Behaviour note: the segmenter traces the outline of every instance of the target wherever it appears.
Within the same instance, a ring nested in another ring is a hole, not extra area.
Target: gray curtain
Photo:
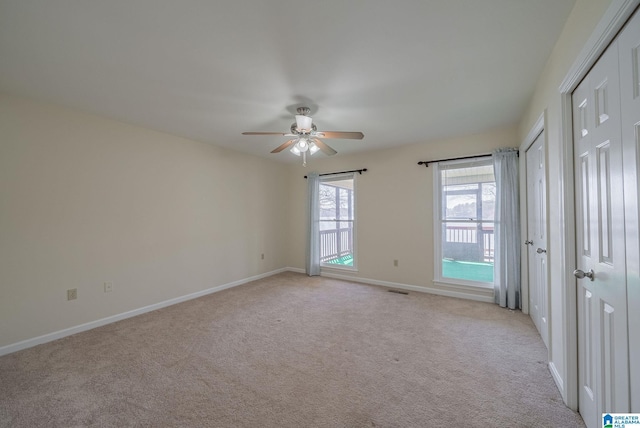
[[[518,149],[507,148],[494,150],[492,155],[496,182],[496,198],[494,236],[495,241],[494,278],[495,302],[502,307],[507,307],[511,309],[521,309],[520,282],[520,226],[518,170]]]
[[[309,173],[307,177],[308,179],[308,217],[306,259],[306,273],[310,276],[316,276],[320,275],[320,250],[319,227],[319,186],[320,182],[318,173]]]

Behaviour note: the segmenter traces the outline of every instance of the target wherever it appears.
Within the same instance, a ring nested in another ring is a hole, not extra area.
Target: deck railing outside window
[[[485,225],[480,229],[474,226],[457,226],[447,226],[445,230],[445,237],[446,243],[450,243],[454,245],[459,244],[469,247],[474,247],[480,255],[480,262],[493,263],[494,259],[494,234],[493,225],[489,226]],[[338,259],[352,255],[353,236],[352,229],[348,227],[347,228],[324,230],[320,231],[321,249],[321,261],[326,263]],[[443,256],[448,257],[446,249]]]
[[[320,231],[321,251],[321,262],[327,262],[347,256],[351,256],[353,252],[352,246],[353,240],[353,235],[352,228],[346,228],[342,229],[338,229],[324,230]]]
[[[444,252],[443,257],[450,258],[447,249],[448,245],[459,245],[469,247],[475,247],[480,257],[479,262],[493,263],[494,259],[494,227],[485,223],[480,227],[473,225],[469,226],[465,225],[446,225],[444,233],[445,240],[444,247]]]

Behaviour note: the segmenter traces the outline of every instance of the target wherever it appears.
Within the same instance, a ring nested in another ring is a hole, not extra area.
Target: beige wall
[[[563,291],[566,287],[563,270],[558,255],[562,254],[563,243],[562,239],[564,226],[561,220],[561,209],[562,157],[561,143],[563,132],[561,125],[561,97],[558,89],[606,10],[612,4],[611,0],[577,0],[573,10],[537,84],[535,92],[519,127],[519,142],[523,140],[539,116],[545,112],[546,124],[548,179],[548,197],[549,239],[550,321],[551,334],[549,343],[550,353],[550,360],[557,373],[556,380],[566,400],[565,382],[568,370],[575,370],[574,366],[568,367],[565,361],[564,344],[567,339],[563,333],[565,311]],[[566,227],[573,227],[571,223]]]
[[[484,153],[495,147],[518,146],[540,115],[545,111],[548,158],[550,237],[560,237],[563,225],[559,223],[560,139],[560,84],[611,0],[578,0],[540,78],[528,108],[517,129],[513,128],[358,155],[325,159],[321,153],[310,160],[308,167],[285,165],[54,106],[5,95],[0,95],[0,336],[0,347],[27,339],[288,266],[304,269],[306,182],[302,177],[309,171],[327,172],[367,167],[370,170],[358,178],[358,270],[354,277],[433,288],[433,197],[432,170],[416,165],[419,160]],[[566,373],[559,323],[563,316],[560,291],[564,285],[559,263],[550,256],[551,316],[551,358],[563,378]],[[66,302],[66,289],[78,288],[78,301]],[[558,255],[562,242],[551,238],[549,252]],[[114,281],[114,292],[105,294],[102,290],[103,281]],[[399,267],[393,267],[393,259],[399,259]]]
[[[281,164],[91,115],[1,94],[0,110],[0,347],[270,271],[286,266],[286,248],[287,168]],[[78,288],[77,301],[66,301],[66,289]],[[104,281],[113,281],[114,292],[103,293]]]
[[[417,161],[490,153],[491,149],[501,147],[517,147],[516,128],[507,128],[481,134],[419,144],[349,156],[329,158],[320,153],[310,159],[305,169],[299,163],[291,173],[290,184],[292,222],[290,227],[289,258],[291,267],[305,269],[305,243],[306,181],[303,177],[310,171],[316,171],[320,173],[367,168],[367,172],[357,176],[356,186],[357,248],[358,273],[349,274],[342,271],[323,269],[324,273],[331,272],[355,277],[415,286],[434,288],[433,279],[433,167],[418,166]],[[393,266],[393,259],[399,259],[398,267]]]

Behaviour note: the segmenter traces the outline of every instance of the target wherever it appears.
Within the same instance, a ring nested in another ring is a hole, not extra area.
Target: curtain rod
[[[335,175],[340,174],[355,172],[357,172],[360,174],[362,174],[362,172],[366,172],[367,170],[365,167],[364,169],[352,170],[348,171],[344,171],[328,173],[319,174],[319,176]],[[304,178],[306,179],[308,178],[305,174]]]
[[[482,157],[486,157],[491,156],[491,153],[487,153],[485,154],[480,154],[472,156],[459,157],[453,158],[435,160],[427,161],[420,161],[419,160],[418,165],[425,165],[425,167],[428,167],[430,163],[459,160],[470,159]],[[519,155],[519,150],[517,153],[518,157]]]

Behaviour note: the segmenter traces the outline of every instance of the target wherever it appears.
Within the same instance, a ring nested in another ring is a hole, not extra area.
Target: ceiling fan
[[[279,135],[293,138],[271,151],[271,153],[278,153],[288,148],[296,155],[303,157],[303,165],[306,166],[306,154],[312,155],[319,150],[328,155],[333,155],[337,153],[335,150],[320,140],[319,138],[348,139],[363,139],[364,133],[360,132],[317,131],[316,125],[312,123],[312,118],[308,115],[311,110],[307,107],[298,107],[295,117],[296,122],[292,124],[289,133],[267,132],[243,132],[242,135]]]

